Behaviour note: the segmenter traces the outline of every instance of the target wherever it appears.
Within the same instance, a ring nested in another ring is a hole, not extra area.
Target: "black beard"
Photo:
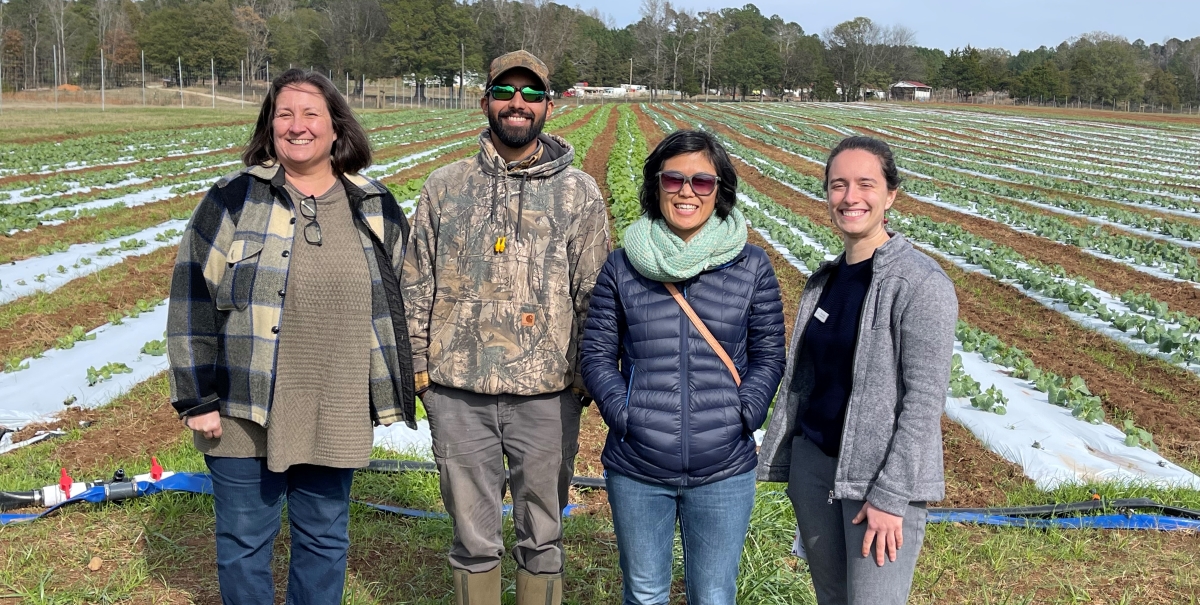
[[[529,125],[522,128],[512,128],[503,124],[500,119],[507,116],[514,112],[503,111],[494,115],[488,114],[489,125],[491,132],[501,143],[510,148],[517,149],[523,147],[533,141],[541,134],[545,119],[544,115],[540,120],[534,114]]]

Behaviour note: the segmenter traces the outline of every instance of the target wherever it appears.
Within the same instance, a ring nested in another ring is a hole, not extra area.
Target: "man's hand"
[[[593,401],[589,394],[583,389],[577,387],[573,387],[572,391],[579,401],[581,405],[585,407],[590,405]]]
[[[862,523],[865,518],[867,522],[867,528],[862,547],[862,554],[864,558],[869,556],[873,540],[874,541],[876,554],[875,558],[878,566],[883,566],[885,562],[885,551],[889,561],[895,562],[898,549],[902,548],[903,538],[903,517],[884,512],[867,502],[851,522],[856,525]]]
[[[201,434],[206,439],[216,439],[220,437],[222,433],[220,415],[218,411],[214,411],[194,416],[186,416],[183,421],[186,427]]]
[[[430,386],[430,382],[428,372],[418,372],[414,374],[414,390],[416,395],[422,395]]]

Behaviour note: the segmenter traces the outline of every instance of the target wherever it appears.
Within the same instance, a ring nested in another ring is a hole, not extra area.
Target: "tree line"
[[[553,88],[561,92],[581,80],[598,87],[634,83],[691,96],[709,93],[730,96],[786,93],[812,100],[855,100],[903,80],[918,81],[965,98],[998,91],[1017,98],[1109,104],[1200,105],[1200,37],[1147,44],[1100,32],[1081,35],[1053,47],[1011,53],[1005,49],[956,48],[948,51],[917,46],[914,31],[860,17],[815,33],[775,15],[764,16],[754,4],[699,12],[675,6],[668,0],[643,0],[637,23],[617,28],[596,10],[588,12],[543,0],[0,0],[0,59],[7,89],[55,79],[43,72],[53,63],[61,83],[82,77],[77,66],[92,63],[103,49],[108,66],[137,65],[143,58],[152,69],[184,68],[185,79],[206,77],[213,67],[226,77],[266,77],[268,66],[304,66],[361,79],[403,77],[419,83],[415,95],[423,94],[422,84],[438,82],[448,87],[484,72],[492,57],[523,47],[541,58],[550,67]]]

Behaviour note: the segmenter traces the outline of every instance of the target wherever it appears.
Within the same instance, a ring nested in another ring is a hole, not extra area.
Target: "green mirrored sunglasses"
[[[489,88],[489,93],[493,99],[500,101],[507,101],[512,99],[518,90],[514,87],[509,85],[495,85]],[[546,99],[547,95],[547,91],[536,90],[527,86],[520,89],[521,96],[526,103],[539,103]]]

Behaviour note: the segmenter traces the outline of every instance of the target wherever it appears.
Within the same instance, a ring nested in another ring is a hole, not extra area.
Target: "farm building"
[[[932,87],[916,81],[901,81],[891,86],[891,98],[895,100],[922,101],[929,101],[931,96]]]

